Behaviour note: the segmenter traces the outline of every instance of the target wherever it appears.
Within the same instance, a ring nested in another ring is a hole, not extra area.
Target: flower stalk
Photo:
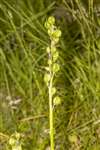
[[[51,150],[54,150],[54,122],[53,109],[54,105],[60,104],[60,98],[58,96],[54,96],[56,95],[56,88],[54,87],[53,80],[55,75],[60,69],[60,67],[58,63],[57,62],[59,55],[58,51],[57,50],[56,46],[59,41],[60,35],[61,37],[61,32],[55,25],[55,19],[52,15],[51,18],[50,16],[46,22],[45,21],[45,26],[48,32],[49,37],[51,42],[49,47],[47,47],[48,61],[48,66],[46,68],[47,72],[44,77],[44,80],[48,88],[48,92],[49,104],[49,116],[50,132],[50,144]]]

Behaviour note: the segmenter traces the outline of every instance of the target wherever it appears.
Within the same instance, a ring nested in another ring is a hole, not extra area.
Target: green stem
[[[50,47],[47,47],[47,51],[49,59],[48,62],[49,66],[48,71],[49,69],[49,74],[46,74],[45,78],[44,78],[47,85],[48,85],[49,101],[49,115],[50,131],[50,144],[51,150],[54,150],[55,143],[54,142],[54,122],[53,124],[54,119],[53,116],[54,118],[53,113],[53,97],[54,93],[52,93],[53,87],[53,81],[54,75],[58,70],[59,72],[59,65],[56,64],[56,62],[57,56],[56,54],[54,58],[53,56],[56,50],[56,45],[59,41],[59,37],[61,36],[61,32],[55,25],[55,19],[52,15],[51,18],[50,16],[46,22],[45,21],[45,26],[48,31],[48,34],[50,38],[51,42]],[[59,100],[59,97],[56,97],[56,99],[58,98]],[[56,59],[54,59],[55,57]],[[56,103],[58,103],[57,101]]]
[[[49,68],[50,78],[49,88],[48,86],[49,90],[48,88],[49,92],[49,116],[50,130],[50,144],[51,150],[54,150],[54,133],[53,120],[53,102],[52,93],[53,79],[52,65],[53,64],[49,64]],[[50,52],[50,58],[52,61],[52,55]]]
[[[50,128],[50,140],[51,150],[54,150],[54,134],[53,121],[53,106],[52,93],[52,77],[50,82],[49,89],[49,114]]]

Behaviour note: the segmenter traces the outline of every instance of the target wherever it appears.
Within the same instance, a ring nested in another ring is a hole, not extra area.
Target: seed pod
[[[52,65],[52,60],[50,58],[48,61],[49,66],[50,65]]]
[[[47,85],[50,80],[50,74],[47,74],[47,72],[44,76],[44,81]]]
[[[50,47],[47,47],[46,50],[47,53],[50,53]]]
[[[54,105],[58,105],[61,104],[61,99],[58,95],[57,97],[55,97],[53,101]]]
[[[52,35],[54,39],[55,37],[55,39],[61,37],[61,31],[58,29],[56,29],[53,33]]]
[[[56,44],[59,42],[59,38],[55,38],[53,39],[55,43]]]
[[[49,22],[47,23],[51,25],[51,26],[55,24],[55,18],[52,16],[49,17],[47,22]]]
[[[45,23],[45,28],[50,29],[52,25],[56,24],[55,23],[55,18],[52,16],[51,15]]]
[[[54,86],[52,89],[52,94],[53,96],[56,92],[56,88]]]
[[[60,67],[56,62],[53,66],[53,72],[55,73],[59,71],[60,69]]]
[[[59,54],[57,51],[53,54],[53,62],[56,62],[58,60]]]
[[[52,47],[51,50],[51,51],[53,55],[56,51],[57,50],[56,47]]]

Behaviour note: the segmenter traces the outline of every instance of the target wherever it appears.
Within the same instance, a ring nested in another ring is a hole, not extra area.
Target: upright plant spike
[[[46,68],[47,72],[44,76],[44,80],[47,86],[48,86],[48,90],[49,104],[49,114],[50,130],[50,142],[51,150],[54,150],[54,132],[53,115],[53,106],[56,105],[60,104],[61,101],[59,96],[57,96],[56,91],[57,91],[53,84],[53,80],[55,75],[60,69],[59,63],[58,65],[57,63],[57,59],[58,61],[59,54],[57,50],[56,45],[58,44],[60,36],[61,36],[61,31],[56,27],[55,23],[55,19],[52,15],[51,18],[50,16],[46,22],[45,21],[45,26],[48,32],[48,34],[50,38],[51,42],[49,47],[47,47],[46,52],[47,50],[48,58],[48,66]]]

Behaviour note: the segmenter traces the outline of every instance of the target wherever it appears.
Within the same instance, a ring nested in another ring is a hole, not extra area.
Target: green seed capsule
[[[49,17],[47,22],[51,25],[54,25],[55,23],[55,18],[52,16]]]
[[[50,30],[49,29],[55,24],[55,19],[52,15],[51,17],[49,17],[47,21],[46,21],[44,25],[46,29]]]
[[[59,42],[59,38],[53,38],[54,43],[57,44]]]
[[[61,104],[61,100],[60,97],[56,96],[58,97],[55,97],[53,101],[54,105],[58,105]]]
[[[50,47],[47,47],[46,49],[47,53],[50,53]]]
[[[51,25],[46,21],[44,25],[46,29],[49,29]]]
[[[52,89],[52,94],[53,96],[56,92],[56,88],[54,86]]]
[[[50,80],[50,75],[46,73],[44,76],[44,81],[47,85]]]
[[[52,39],[53,35],[53,32],[51,27],[49,30],[48,28],[48,34]]]
[[[51,50],[52,53],[55,53],[57,49],[55,48],[57,47],[52,47]]]
[[[59,56],[59,53],[56,51],[53,55],[53,62],[57,61]]]
[[[48,61],[49,66],[50,65],[52,65],[52,60],[50,58]]]
[[[53,72],[55,73],[59,71],[60,70],[60,66],[59,65],[55,63],[53,66]]]
[[[58,29],[54,31],[52,35],[54,38],[59,38],[61,35],[61,31]]]

